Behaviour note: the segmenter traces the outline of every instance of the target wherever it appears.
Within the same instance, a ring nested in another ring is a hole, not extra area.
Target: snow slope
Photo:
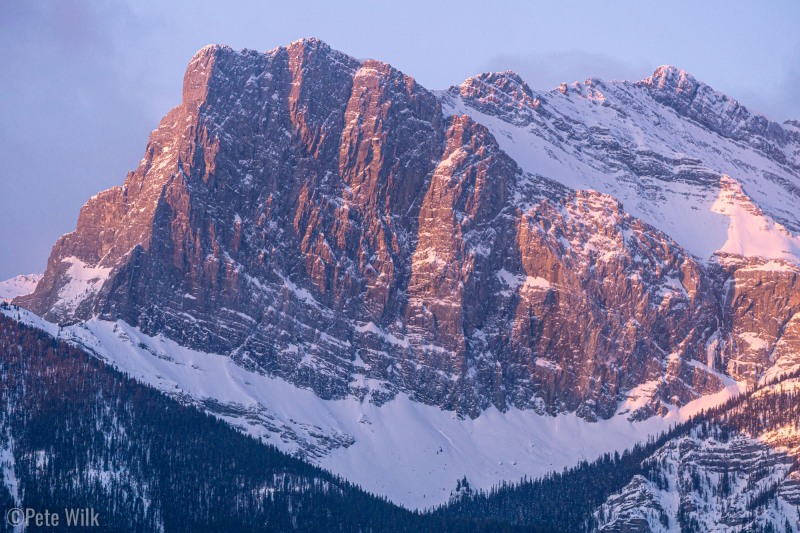
[[[787,230],[784,226],[770,219],[745,194],[740,184],[728,176],[722,175],[720,193],[712,207],[712,211],[728,217],[729,221],[727,239],[718,251],[746,257],[761,257],[769,259],[781,259],[795,262],[800,255],[800,237]]]
[[[18,296],[30,294],[34,291],[42,276],[41,274],[28,274],[26,275],[19,275],[1,282],[0,283],[0,302],[8,302]]]
[[[489,129],[502,147],[526,172],[550,178],[574,189],[590,189],[610,194],[623,203],[626,211],[665,232],[696,257],[707,259],[719,250],[772,259],[787,258],[800,263],[797,232],[800,228],[800,177],[798,173],[800,144],[796,139],[788,143],[779,156],[771,157],[744,141],[726,137],[655,100],[651,77],[641,82],[604,82],[594,79],[546,92],[533,92],[513,73],[480,75],[439,94],[445,114],[466,114]],[[712,120],[723,121],[736,112],[752,120],[759,118],[721,94],[689,77],[708,101],[702,111]],[[720,208],[719,201],[735,185],[755,208],[746,219],[737,210]],[[684,78],[689,75],[673,67],[661,67],[655,74],[669,70]],[[499,92],[497,78],[504,78]],[[776,158],[784,157],[788,163],[780,163]]]
[[[76,257],[67,257],[61,261],[70,265],[66,273],[69,281],[59,292],[59,301],[55,308],[60,309],[74,311],[84,300],[97,293],[102,287],[112,269],[111,267],[90,266]]]
[[[403,395],[381,406],[355,399],[323,400],[308,390],[239,367],[227,356],[190,350],[160,336],[150,337],[122,321],[110,322],[95,319],[61,329],[22,309],[3,312],[24,321],[92,352],[124,372],[171,395],[200,406],[249,434],[259,437],[285,451],[299,455],[397,503],[412,508],[425,508],[446,502],[459,478],[466,476],[474,487],[487,488],[502,480],[515,480],[569,467],[582,459],[590,460],[607,451],[622,450],[710,405],[716,404],[739,392],[739,385],[734,383],[717,395],[702,398],[664,416],[630,423],[623,414],[606,421],[588,423],[572,414],[552,417],[515,409],[502,413],[492,407],[476,419],[460,419],[452,413],[416,402]]]

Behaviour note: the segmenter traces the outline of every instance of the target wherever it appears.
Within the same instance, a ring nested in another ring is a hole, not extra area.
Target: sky
[[[481,72],[514,69],[535,89],[551,89],[559,84],[594,77],[605,79],[645,79],[658,65],[673,64],[773,120],[800,119],[800,3],[795,0],[657,2],[622,0],[595,2],[569,0],[527,1],[294,1],[188,2],[180,1],[0,0],[0,278],[43,271],[52,245],[60,235],[73,231],[81,205],[96,192],[121,183],[142,157],[149,133],[170,108],[179,104],[184,67],[199,48],[212,42],[265,51],[311,35],[354,57],[381,59],[405,72],[429,89],[443,89]]]

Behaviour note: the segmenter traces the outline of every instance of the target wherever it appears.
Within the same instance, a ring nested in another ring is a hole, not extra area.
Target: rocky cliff
[[[763,387],[727,407],[702,417],[686,434],[670,440],[642,462],[642,474],[635,475],[622,490],[612,495],[594,511],[592,522],[598,531],[797,531],[800,515],[800,477],[797,470],[800,445],[797,429],[798,410],[797,395],[798,379],[793,377]]]
[[[276,376],[330,399],[352,395],[380,404],[402,392],[412,399],[474,417],[488,407],[534,409],[542,413],[574,412],[588,420],[611,417],[627,404],[632,418],[643,418],[724,388],[733,379],[751,382],[800,365],[796,251],[799,133],[746,111],[677,69],[662,68],[644,82],[608,84],[597,80],[536,94],[514,73],[480,75],[448,91],[433,93],[389,65],[374,60],[356,61],[313,38],[263,53],[212,46],[201,49],[186,68],[182,104],[170,111],[151,136],[141,164],[121,185],[96,195],[82,208],[76,230],[57,241],[37,291],[14,301],[53,322],[72,323],[95,317],[126,321],[150,335],[162,334],[186,346],[228,355],[242,367]],[[743,227],[778,243],[764,251]]]

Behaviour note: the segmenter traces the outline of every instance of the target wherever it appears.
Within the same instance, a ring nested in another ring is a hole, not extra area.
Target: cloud
[[[791,119],[800,121],[800,99],[797,95],[800,84],[800,65],[796,60],[800,52],[800,47],[791,57],[793,59],[786,59],[784,63],[784,76],[779,83],[767,86],[763,90],[755,91],[751,90],[743,91],[741,102],[753,111],[761,113],[774,120],[781,122]]]
[[[129,46],[142,36],[146,25],[122,4],[77,0],[68,2],[3,2],[0,6],[0,80],[3,97],[0,101],[0,188],[0,279],[25,271],[41,271],[50,246],[59,235],[73,227],[80,206],[95,192],[121,182],[141,156],[150,131],[164,111],[163,106],[152,94],[160,78],[138,77],[145,65],[129,53]],[[174,104],[180,95],[177,83]]]
[[[543,90],[555,88],[563,82],[571,83],[575,81],[582,81],[590,77],[600,78],[606,80],[636,80],[645,78],[653,72],[654,66],[642,61],[636,63],[619,60],[603,54],[579,51],[571,51],[543,54],[517,55],[498,55],[487,62],[484,66],[483,71],[497,71],[512,70],[518,73],[532,88]]]

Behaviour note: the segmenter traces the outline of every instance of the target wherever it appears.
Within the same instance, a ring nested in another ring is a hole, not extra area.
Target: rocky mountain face
[[[595,516],[600,524],[599,531],[736,531],[756,525],[765,526],[768,522],[784,531],[784,523],[797,523],[799,481],[793,469],[796,458],[746,436],[733,436],[721,443],[713,437],[700,438],[695,434],[670,443],[651,459],[654,468],[650,478],[638,475],[619,493],[612,496],[597,511]]]
[[[488,407],[532,409],[544,414],[574,412],[589,421],[624,414],[638,420],[717,391],[737,380],[749,383],[800,367],[800,298],[797,267],[800,188],[800,132],[755,115],[676,68],[659,68],[652,77],[638,83],[590,81],[536,94],[514,73],[484,74],[442,93],[430,92],[391,66],[374,60],[359,62],[311,38],[263,54],[209,45],[192,58],[184,79],[183,102],[167,114],[152,135],[139,167],[120,185],[95,196],[82,208],[76,230],[57,241],[36,292],[13,301],[52,322],[75,323],[94,317],[125,321],[149,335],[162,334],[186,346],[229,355],[239,365],[310,389],[323,398],[354,396],[380,404],[403,392],[415,400],[474,417]]]
[[[637,475],[620,491],[609,497],[592,515],[597,531],[796,531],[800,522],[800,478],[797,471],[800,445],[797,429],[797,377],[761,389],[732,407],[703,420],[684,435],[669,441],[643,462],[643,475]]]

